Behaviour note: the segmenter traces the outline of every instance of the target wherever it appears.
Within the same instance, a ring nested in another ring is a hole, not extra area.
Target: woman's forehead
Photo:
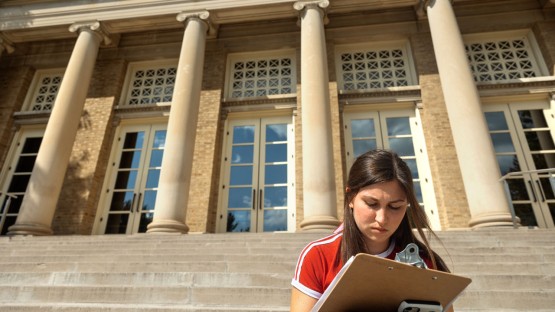
[[[406,199],[406,194],[403,188],[399,182],[395,180],[392,181],[383,182],[372,184],[361,188],[357,194],[357,196],[371,197],[376,198],[383,198]]]

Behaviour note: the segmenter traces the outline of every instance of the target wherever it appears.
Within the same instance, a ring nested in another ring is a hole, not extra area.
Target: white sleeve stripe
[[[316,241],[308,245],[302,252],[299,258],[296,271],[295,273],[294,280],[299,280],[300,278],[303,262],[304,264],[304,259],[308,252],[314,247],[320,245],[327,244],[333,242],[339,238],[343,235],[342,233],[338,233],[328,237],[321,239],[323,240]]]
[[[293,279],[291,283],[292,286],[296,288],[303,293],[313,298],[318,299],[322,296],[322,294],[307,287],[303,285],[299,282],[297,280]]]

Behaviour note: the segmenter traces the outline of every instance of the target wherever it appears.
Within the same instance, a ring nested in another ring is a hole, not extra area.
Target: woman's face
[[[391,237],[400,225],[407,210],[407,199],[405,193],[397,181],[389,181],[370,185],[361,189],[349,204],[349,207],[353,209],[353,214],[356,225],[363,234],[368,249],[371,254],[378,254],[384,252],[389,246]]]

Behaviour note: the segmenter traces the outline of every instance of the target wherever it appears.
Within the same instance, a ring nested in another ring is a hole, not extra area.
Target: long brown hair
[[[414,192],[412,175],[409,167],[395,152],[384,150],[372,150],[357,157],[350,170],[344,200],[344,222],[343,237],[340,250],[340,257],[344,264],[351,257],[359,253],[368,253],[363,234],[356,225],[352,210],[348,205],[361,189],[370,185],[384,182],[397,181],[406,194],[408,205],[404,218],[398,228],[391,237],[395,244],[403,248],[410,243],[416,243],[424,254],[430,258],[434,269],[448,271],[447,267],[441,258],[432,250],[423,229],[439,240],[437,236],[432,230],[425,212],[420,206]],[[414,235],[413,228],[418,231],[420,240]]]

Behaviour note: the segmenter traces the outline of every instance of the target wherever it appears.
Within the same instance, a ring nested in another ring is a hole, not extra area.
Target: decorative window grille
[[[276,57],[242,58],[231,58],[228,92],[229,97],[233,99],[263,97],[275,95],[283,95],[296,93],[296,79],[294,58],[291,56]]]
[[[152,66],[133,67],[129,76],[129,81],[125,105],[129,105],[133,106],[138,105],[143,105],[154,104],[164,102],[171,102],[174,89],[177,69],[175,65],[156,66]]]
[[[344,51],[339,51],[339,57],[340,83],[342,91],[381,89],[414,85],[416,80],[412,75],[411,64],[407,53],[404,47],[397,48],[363,49]]]
[[[62,80],[63,76],[63,72],[59,72],[55,73],[37,73],[36,83],[36,87],[33,94],[31,98],[30,105],[28,106],[30,111],[51,111],[54,105]]]
[[[491,82],[511,80],[526,78],[532,78],[542,76],[541,72],[536,60],[528,38],[522,37],[496,41],[492,40],[471,42],[466,42],[465,47],[474,78],[475,82]]]

